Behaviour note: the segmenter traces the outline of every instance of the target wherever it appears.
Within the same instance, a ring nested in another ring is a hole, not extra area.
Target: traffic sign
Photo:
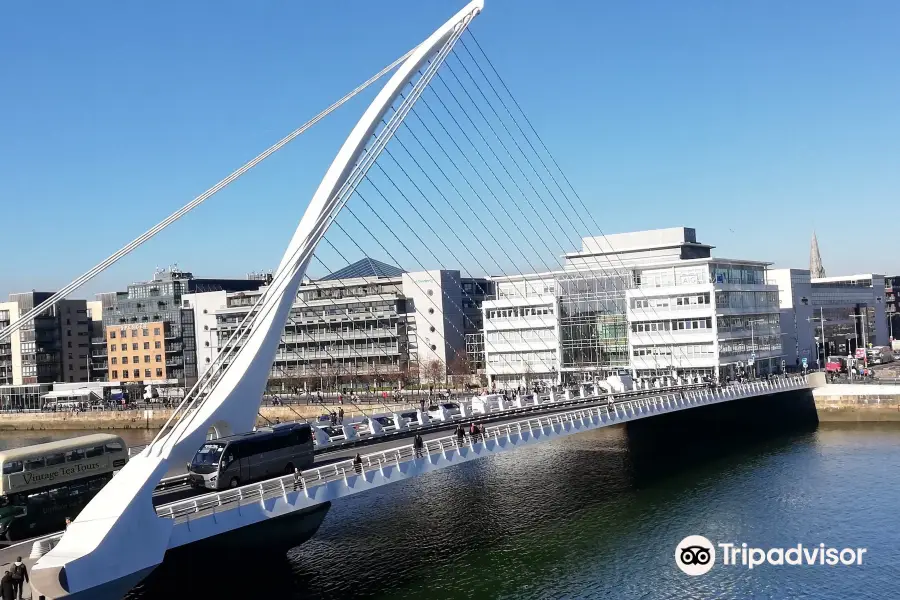
[[[753,365],[755,361],[756,357],[755,351],[754,353],[751,353],[748,363],[749,365]]]
[[[805,357],[804,356],[801,360],[803,368],[806,369],[808,365],[807,358]]]

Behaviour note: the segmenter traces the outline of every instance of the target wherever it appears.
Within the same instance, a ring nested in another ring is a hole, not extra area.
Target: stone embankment
[[[74,430],[97,431],[109,429],[160,429],[172,414],[172,409],[155,408],[151,410],[65,412],[45,412],[11,413],[0,414],[0,431],[57,430]],[[262,426],[279,420],[283,422],[305,419],[313,419],[327,412],[322,406],[304,405],[266,406],[260,409],[261,416],[257,420],[257,425]],[[410,404],[363,404],[359,407],[367,413],[387,413],[412,409]],[[350,405],[343,405],[345,419],[363,414],[358,409]],[[338,408],[330,405],[329,408]]]
[[[860,384],[826,384],[814,388],[813,393],[820,422],[873,422],[900,421],[900,385]]]

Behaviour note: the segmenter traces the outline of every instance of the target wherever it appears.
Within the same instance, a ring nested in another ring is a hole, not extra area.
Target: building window
[[[135,369],[134,368],[133,373],[134,378],[139,378],[140,376],[140,371],[139,369]]]
[[[110,331],[110,337],[111,339],[115,339],[116,337],[116,332],[114,331]]]
[[[144,342],[143,345],[143,349],[146,350],[150,349],[150,343],[148,342]]]
[[[156,355],[155,356],[155,362],[162,362],[162,356],[158,354]]]
[[[114,352],[117,350],[117,346],[116,344],[112,344],[111,347],[111,351]]]
[[[149,363],[150,361],[150,355],[144,355],[144,361],[145,363]]]
[[[147,378],[151,377],[151,370],[149,369],[145,369],[144,374],[145,377]]]
[[[142,336],[146,337],[149,336],[149,329],[145,328],[142,331]]]
[[[122,363],[123,365],[128,364],[128,358],[127,356],[123,356],[122,359]]]
[[[116,365],[117,363],[117,357],[111,357],[111,364]]]
[[[160,341],[156,341],[154,344],[154,348],[157,349],[161,349],[161,343]]]
[[[132,343],[132,350],[134,351],[138,350],[138,343]]]
[[[157,368],[156,371],[156,377],[160,378],[161,377],[163,376],[163,371],[161,368]]]
[[[132,359],[132,364],[139,364],[140,360],[139,361],[139,356],[133,356]]]
[[[137,337],[137,331],[136,329],[132,329],[131,332],[131,337]]]
[[[154,335],[160,335],[160,328],[156,327],[158,328],[154,328]]]
[[[112,373],[112,379],[117,379],[118,377],[118,372],[117,370],[113,370]]]

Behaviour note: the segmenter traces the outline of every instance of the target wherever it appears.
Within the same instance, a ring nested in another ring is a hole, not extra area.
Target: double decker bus
[[[127,446],[119,436],[107,434],[94,434],[59,441],[0,451],[0,538],[11,542],[58,531],[64,528],[66,516],[74,519],[90,500],[128,461]]]

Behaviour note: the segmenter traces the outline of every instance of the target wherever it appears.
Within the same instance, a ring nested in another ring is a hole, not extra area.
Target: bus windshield
[[[224,450],[224,446],[219,444],[206,444],[199,449],[192,462],[192,467],[201,466],[218,466],[221,457]]]

